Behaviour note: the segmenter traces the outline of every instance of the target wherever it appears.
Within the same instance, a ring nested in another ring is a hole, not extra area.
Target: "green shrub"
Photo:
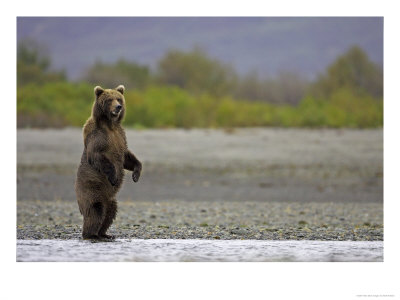
[[[82,125],[88,117],[88,112],[90,112],[94,97],[92,87],[85,84],[73,84],[65,82],[58,82],[56,83],[50,83],[40,86],[33,84],[29,84],[18,89],[17,94],[17,111],[18,115],[22,114],[26,115],[28,114],[40,116],[47,115],[51,118],[57,118],[65,120],[66,124],[74,126],[82,126]],[[25,126],[29,126],[31,124],[25,124]]]
[[[326,99],[317,99],[310,96],[303,99],[298,106],[281,105],[241,100],[235,100],[230,97],[218,97],[204,94],[196,96],[180,88],[171,86],[150,86],[143,90],[127,90],[125,95],[127,112],[124,122],[125,126],[138,128],[195,127],[205,128],[228,127],[268,126],[289,127],[355,127],[362,128],[383,126],[383,101],[374,99],[370,96],[357,94],[346,88],[338,89]],[[41,85],[31,84],[18,88],[17,99],[18,127],[37,126],[62,126],[66,125],[81,127],[90,115],[94,99],[93,86],[82,83],[78,84],[62,82]]]

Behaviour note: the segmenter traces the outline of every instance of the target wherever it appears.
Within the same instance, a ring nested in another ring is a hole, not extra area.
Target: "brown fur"
[[[116,216],[117,210],[116,194],[120,188],[124,177],[124,169],[133,171],[132,175],[133,181],[137,182],[140,176],[142,165],[132,152],[128,151],[125,133],[120,123],[125,113],[124,87],[120,86],[115,89],[103,89],[99,87],[94,88],[96,98],[92,110],[92,115],[86,122],[83,129],[84,149],[77,175],[75,186],[76,195],[80,211],[83,216],[83,229],[82,234],[83,238],[111,238],[106,233]],[[118,114],[118,105],[120,109]]]

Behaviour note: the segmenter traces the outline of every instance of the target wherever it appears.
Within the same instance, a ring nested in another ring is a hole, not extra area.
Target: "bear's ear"
[[[122,94],[124,94],[125,88],[123,85],[120,85],[115,89]]]
[[[98,86],[97,85],[94,89],[94,92],[97,98],[98,97],[104,92],[104,89],[102,87]]]

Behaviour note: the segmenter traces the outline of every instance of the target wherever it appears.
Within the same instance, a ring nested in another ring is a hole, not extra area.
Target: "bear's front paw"
[[[136,168],[133,170],[132,177],[132,178],[134,182],[138,182],[140,176],[141,170],[141,168]]]

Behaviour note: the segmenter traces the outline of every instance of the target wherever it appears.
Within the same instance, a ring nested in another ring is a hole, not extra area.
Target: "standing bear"
[[[94,90],[95,96],[91,117],[86,122],[83,129],[84,148],[77,174],[75,189],[80,212],[83,216],[83,230],[82,235],[84,239],[114,238],[106,233],[116,216],[117,210],[117,203],[115,197],[122,184],[124,175],[124,168],[132,172],[132,178],[134,182],[138,181],[143,166],[133,153],[128,150],[125,133],[121,125],[125,112],[124,86],[120,85],[115,89],[104,89],[97,85]]]

